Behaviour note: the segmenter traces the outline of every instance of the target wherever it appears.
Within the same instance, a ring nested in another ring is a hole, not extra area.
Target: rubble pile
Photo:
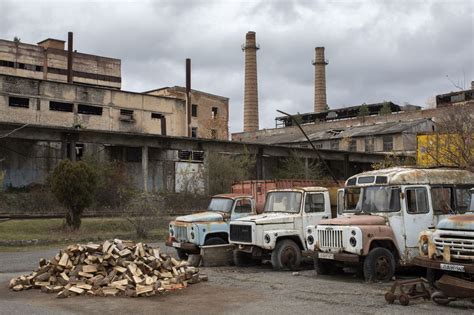
[[[38,268],[30,274],[21,276],[10,280],[9,287],[15,291],[37,288],[46,293],[56,293],[58,297],[66,297],[74,295],[112,296],[150,296],[170,290],[184,288],[201,280],[207,280],[206,276],[200,277],[198,268],[188,266],[187,261],[179,261],[145,244],[115,239],[101,244],[92,243],[71,245],[59,252],[55,257],[48,261],[41,259]]]

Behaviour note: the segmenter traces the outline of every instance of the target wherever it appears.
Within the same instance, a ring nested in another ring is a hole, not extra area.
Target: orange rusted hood
[[[321,220],[319,224],[322,225],[385,225],[386,221],[384,217],[375,215],[346,215],[339,218]]]

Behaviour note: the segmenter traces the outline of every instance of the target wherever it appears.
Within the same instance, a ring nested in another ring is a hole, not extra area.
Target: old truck
[[[414,257],[418,256],[418,235],[423,230],[436,225],[438,221],[452,214],[464,213],[468,210],[470,199],[470,188],[474,187],[474,174],[468,171],[448,168],[428,169],[409,167],[395,167],[386,169],[360,173],[349,178],[345,184],[345,188],[338,192],[338,200],[340,215],[337,219],[324,220],[317,226],[307,226],[307,242],[314,240],[309,250],[314,250],[314,264],[317,274],[326,274],[341,271],[345,265],[353,265],[363,272],[365,279],[369,281],[386,281],[392,278],[397,267],[411,265]]]
[[[427,268],[427,278],[430,283],[435,286],[437,290],[431,295],[432,299],[435,303],[445,305],[458,298],[474,298],[474,218],[474,206],[469,214],[451,216],[440,221],[437,225],[435,229],[429,229],[420,233],[419,242],[419,256],[414,259],[414,264]],[[474,201],[471,195],[471,203]]]
[[[307,187],[303,188],[283,189],[269,191],[267,194],[263,214],[232,220],[230,224],[230,243],[235,245],[234,256],[234,263],[238,266],[246,266],[255,262],[261,261],[266,258],[270,258],[273,268],[277,270],[284,269],[294,270],[299,268],[301,260],[302,252],[307,250],[307,243],[304,236],[304,230],[306,226],[314,226],[323,219],[331,218],[331,203],[329,189],[322,187]]]
[[[261,212],[264,208],[258,206],[268,190],[281,187],[308,186],[314,184],[314,181],[308,180],[250,180],[234,183],[232,187],[232,193],[213,196],[208,207],[207,211],[200,212],[184,216],[179,216],[169,224],[169,234],[166,245],[175,248],[180,259],[187,259],[189,254],[199,254],[201,246],[210,245],[228,244],[229,226],[230,221],[249,215],[254,215]]]

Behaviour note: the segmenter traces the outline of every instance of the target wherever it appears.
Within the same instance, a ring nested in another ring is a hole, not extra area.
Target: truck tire
[[[233,250],[233,261],[235,266],[240,267],[246,267],[253,266],[257,264],[256,260],[253,259],[251,253],[248,253],[237,250]]]
[[[176,250],[177,255],[180,260],[187,260],[188,258],[188,253],[186,253],[183,249],[179,248],[175,248]]]
[[[333,261],[322,260],[318,258],[317,253],[316,253],[313,258],[314,266],[315,272],[316,270],[316,275],[328,275],[336,273],[336,269]]]
[[[283,239],[285,240],[278,241],[274,250],[272,251],[271,258],[273,269],[278,270],[298,270],[301,262],[301,250],[297,244],[293,240],[287,239]]]
[[[392,253],[388,249],[381,247],[373,248],[365,258],[363,265],[364,276],[366,281],[370,282],[375,281],[387,281],[391,280],[395,272],[395,259]]]
[[[204,244],[205,246],[210,245],[218,245],[227,244],[228,242],[219,237],[211,237],[205,241]]]

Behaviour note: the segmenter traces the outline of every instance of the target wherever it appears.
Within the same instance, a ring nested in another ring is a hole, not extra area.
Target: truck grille
[[[231,224],[230,227],[230,239],[231,241],[240,242],[251,243],[252,241],[252,226],[248,225],[235,225]]]
[[[433,237],[437,250],[443,252],[444,247],[447,246],[450,248],[451,257],[459,259],[467,259],[474,260],[474,235],[466,235],[466,233],[461,231],[440,231]]]
[[[318,237],[319,247],[322,248],[343,248],[342,230],[326,229],[323,228],[321,229],[318,228]]]
[[[181,241],[187,241],[187,227],[185,226],[173,226],[175,234],[174,236],[176,240]]]

